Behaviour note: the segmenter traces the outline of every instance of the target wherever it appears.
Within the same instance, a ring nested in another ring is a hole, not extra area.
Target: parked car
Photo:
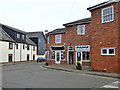
[[[42,57],[38,57],[40,58],[37,58],[37,62],[44,62],[46,59]]]

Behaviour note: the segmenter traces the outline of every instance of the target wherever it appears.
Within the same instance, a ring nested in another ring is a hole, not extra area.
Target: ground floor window
[[[87,61],[88,60],[89,62],[90,58],[90,52],[88,51],[85,51],[81,52],[77,52],[76,56],[77,55],[76,59],[77,57],[77,61]]]
[[[65,51],[61,51],[61,60],[65,60]]]
[[[52,51],[51,54],[51,59],[55,59],[55,51]]]
[[[115,48],[101,48],[101,55],[115,55]]]
[[[83,60],[90,60],[90,52],[82,52],[83,56]]]

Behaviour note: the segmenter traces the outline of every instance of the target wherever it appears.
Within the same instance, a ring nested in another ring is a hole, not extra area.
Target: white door
[[[60,51],[56,51],[55,54],[55,62],[56,64],[60,64],[61,56],[61,52]]]
[[[76,65],[78,61],[79,62],[80,62],[82,66],[82,52],[76,52]]]

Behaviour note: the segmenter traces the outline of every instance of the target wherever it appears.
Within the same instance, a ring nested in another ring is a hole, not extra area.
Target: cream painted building
[[[22,61],[35,60],[37,59],[37,54],[36,56],[37,50],[36,52],[37,48],[36,44],[29,39],[26,35],[26,33],[22,31],[8,26],[1,24],[0,25],[0,63],[9,62],[18,62]]]

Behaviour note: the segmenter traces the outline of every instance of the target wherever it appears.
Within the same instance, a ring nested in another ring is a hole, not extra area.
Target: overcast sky
[[[103,2],[107,0],[0,0],[0,23],[17,28],[21,30],[30,32],[35,31],[40,31],[49,30],[49,31],[53,30],[57,28],[63,28],[63,24],[73,21],[85,18],[91,17],[91,13],[87,10],[87,8],[92,6]]]

